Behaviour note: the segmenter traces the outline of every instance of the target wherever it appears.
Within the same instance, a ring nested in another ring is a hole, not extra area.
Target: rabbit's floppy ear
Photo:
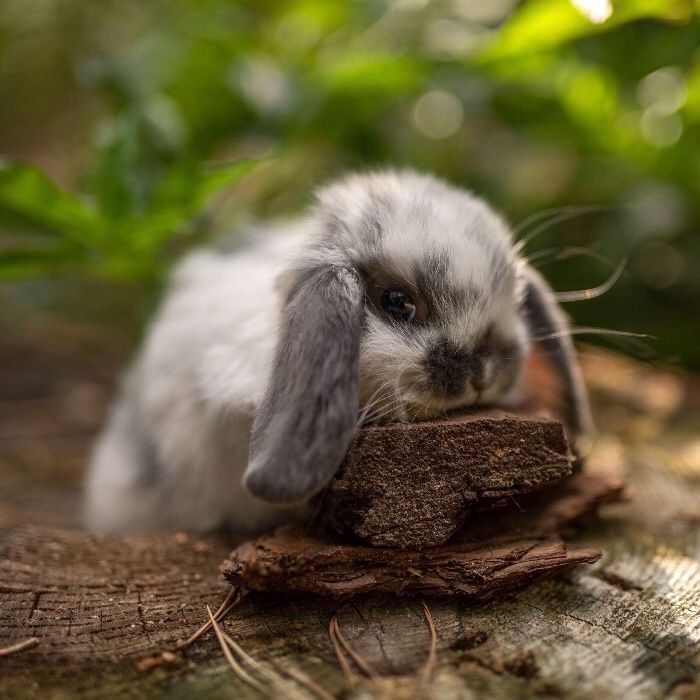
[[[298,274],[282,311],[281,327],[269,383],[253,423],[248,467],[243,477],[244,487],[254,495],[271,502],[286,503],[302,503],[322,488],[334,474],[344,456],[355,430],[358,411],[359,353],[363,303],[362,283],[353,269],[324,264]]]
[[[574,347],[570,337],[568,320],[559,306],[551,289],[543,277],[528,264],[523,263],[522,271],[525,282],[523,300],[525,319],[534,343],[540,347],[553,366],[561,379],[564,390],[565,412],[566,423],[576,436],[591,431],[592,422],[587,394],[578,364]]]

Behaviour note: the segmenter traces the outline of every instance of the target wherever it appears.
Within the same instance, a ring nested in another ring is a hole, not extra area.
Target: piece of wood
[[[340,533],[348,533],[374,546],[382,547],[419,548],[443,544],[477,511],[495,507],[518,495],[529,492],[572,474],[572,459],[563,427],[559,422],[538,416],[513,414],[498,410],[488,410],[457,415],[444,420],[366,427],[360,431],[338,474],[324,493],[321,506],[322,519]]]
[[[461,543],[417,551],[370,547],[358,545],[340,545],[334,540],[306,536],[296,531],[281,531],[244,544],[235,550],[223,569],[224,576],[231,582],[238,582],[253,590],[304,593],[339,599],[349,598],[368,593],[457,597],[473,601],[489,600],[580,563],[592,563],[600,557],[600,551],[593,548],[570,548],[561,540],[519,539],[513,542],[475,544]]]
[[[627,493],[622,482],[612,477],[583,473],[579,473],[529,494],[510,498],[510,508],[481,514],[466,525],[454,539],[458,541],[490,541],[505,537],[539,537],[551,533],[567,536],[575,534],[585,520],[596,514],[602,505],[624,500]]]
[[[575,564],[596,561],[601,554],[598,549],[570,547],[555,533],[598,508],[602,502],[619,498],[620,484],[581,474],[570,478],[558,489],[527,504],[530,515],[505,511],[483,514],[484,524],[467,527],[459,537],[459,541],[421,551],[376,547],[345,543],[327,535],[303,533],[300,529],[284,528],[238,546],[222,566],[223,576],[232,584],[253,590],[312,594],[330,598],[343,599],[366,593],[458,597],[468,600],[488,600],[569,568]]]

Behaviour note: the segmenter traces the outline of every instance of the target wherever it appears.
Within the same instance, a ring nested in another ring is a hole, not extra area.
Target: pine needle
[[[367,661],[355,652],[340,632],[339,624],[336,616],[335,615],[330,624],[335,625],[335,633],[338,641],[342,646],[343,649],[359,668],[369,677],[374,680],[376,680],[380,678],[379,674],[375,671]]]
[[[290,668],[279,662],[275,659],[270,657],[268,661],[282,673],[287,675],[301,685],[309,690],[319,700],[335,700],[335,696],[331,694],[313,681],[305,674],[298,669]]]
[[[18,652],[32,647],[39,643],[40,639],[36,637],[32,637],[23,641],[7,647],[0,648],[0,657],[8,656]]]
[[[232,599],[238,592],[238,588],[232,586],[226,597],[212,617],[218,621],[223,620],[230,611],[239,601],[240,597],[235,600],[229,605],[228,605]],[[183,649],[188,647],[196,641],[212,627],[211,621],[207,621],[198,629],[185,641],[180,641],[176,644],[177,649]]]
[[[215,632],[221,648],[227,661],[234,672],[239,678],[252,687],[258,690],[266,696],[269,696],[268,688],[247,673],[238,662],[233,655],[224,637],[222,632],[208,605],[207,611],[210,618],[211,624]]]
[[[281,694],[278,696],[287,698],[296,697],[304,700],[303,696],[299,693],[295,687],[288,683],[276,673],[268,669],[261,663],[247,653],[238,643],[223,630],[221,630],[222,636],[225,641],[233,652],[234,652],[255,671],[264,678]]]
[[[351,689],[357,684],[358,679],[354,671],[353,671],[344,655],[342,648],[336,634],[337,621],[335,615],[331,620],[329,627],[329,636],[339,664],[343,673],[347,687]]]
[[[587,289],[562,292],[556,292],[554,295],[557,301],[561,303],[571,302],[594,299],[603,295],[613,287],[622,274],[627,263],[627,259],[623,259],[606,281],[600,285]]]
[[[436,654],[437,648],[437,631],[430,611],[425,601],[421,599],[421,602],[426,622],[431,635],[431,639],[428,658],[420,674],[423,682],[427,684],[430,680],[433,674],[437,658]]]

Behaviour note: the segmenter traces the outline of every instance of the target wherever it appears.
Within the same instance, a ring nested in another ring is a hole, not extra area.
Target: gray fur
[[[567,319],[557,303],[549,286],[542,276],[527,264],[523,267],[525,282],[523,308],[533,341],[540,346],[546,355],[552,361],[564,384],[566,419],[574,434],[586,433],[592,429],[592,420],[586,391],[577,361],[574,347],[570,337]]]
[[[345,454],[355,428],[358,410],[358,367],[360,326],[362,318],[362,290],[355,272],[330,266],[304,273],[303,278],[293,289],[282,313],[281,333],[267,390],[256,415],[252,430],[249,464],[243,478],[245,487],[254,495],[271,502],[295,503],[304,501],[315,493],[330,479]]]
[[[443,392],[445,396],[454,398],[462,395],[466,381],[471,380],[479,392],[483,387],[483,363],[480,358],[467,352],[447,339],[442,339],[430,348],[426,356],[426,365],[428,374],[436,392]]]

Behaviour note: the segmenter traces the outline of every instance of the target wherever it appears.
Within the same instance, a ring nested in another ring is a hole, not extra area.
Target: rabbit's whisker
[[[575,207],[558,215],[551,218],[533,229],[514,244],[513,251],[516,255],[520,253],[530,241],[552,227],[581,215],[589,213],[609,210],[613,207],[606,206],[593,205],[589,206]]]
[[[585,257],[593,259],[611,267],[615,267],[615,263],[608,257],[594,249],[581,246],[554,246],[554,247],[538,250],[523,258],[524,261],[529,264],[542,260],[549,260],[551,262],[557,262],[577,257]]]
[[[530,226],[543,220],[566,212],[570,212],[580,206],[585,206],[583,205],[565,205],[562,206],[540,210],[529,215],[512,228],[512,232],[515,237]]]
[[[619,279],[622,274],[627,263],[627,259],[623,259],[607,280],[600,285],[588,289],[564,292],[556,292],[554,295],[558,302],[571,302],[592,299],[603,295],[613,287]]]
[[[574,327],[563,331],[562,331],[532,338],[532,342],[539,342],[576,335],[605,335],[626,337],[635,338],[655,338],[648,334],[593,327]]]
[[[403,399],[400,397],[395,397],[383,405],[379,406],[376,411],[372,412],[369,418],[370,422],[375,422],[389,415],[399,405],[403,403]]]

